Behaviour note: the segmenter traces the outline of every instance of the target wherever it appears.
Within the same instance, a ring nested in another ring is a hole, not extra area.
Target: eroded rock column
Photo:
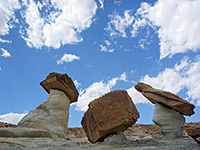
[[[0,136],[7,137],[39,137],[62,138],[66,138],[67,136],[68,121],[69,115],[69,111],[70,103],[77,101],[78,93],[72,79],[66,74],[53,73],[55,72],[49,74],[45,80],[40,83],[43,88],[49,93],[49,98],[43,103],[39,105],[36,109],[29,112],[18,124],[16,128],[4,129],[0,129]]]
[[[194,114],[193,108],[194,110],[195,106],[191,104],[185,100],[174,94],[170,92],[165,91],[153,88],[151,86],[141,82],[139,82],[139,83],[135,85],[135,89],[142,93],[151,103],[155,104],[155,109],[153,118],[153,122],[159,126],[164,138],[172,138],[183,137],[183,128],[185,121],[184,115],[190,116]]]
[[[49,99],[48,97],[47,101],[39,105],[36,109],[31,111],[18,123],[17,127],[36,128],[40,129],[44,129],[50,132],[53,138],[57,138],[57,137],[61,138],[65,138],[67,135],[67,131],[69,114],[68,109],[69,111],[70,101],[69,99],[64,92],[55,89],[51,89],[50,92]]]
[[[185,121],[185,119],[183,115],[182,115],[178,112],[161,104],[157,103],[156,102],[155,106],[153,118],[153,122],[160,127],[161,134],[163,134],[164,138],[176,138],[183,137],[183,129]]]

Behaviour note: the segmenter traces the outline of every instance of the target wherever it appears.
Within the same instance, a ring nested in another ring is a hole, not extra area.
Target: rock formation
[[[160,127],[160,130],[163,135],[164,138],[174,138],[183,137],[183,128],[185,121],[185,117],[184,119],[183,115],[190,115],[194,114],[193,108],[194,110],[195,106],[191,104],[185,100],[174,94],[169,92],[156,89],[152,88],[151,86],[144,83],[139,82],[139,83],[135,85],[135,89],[142,93],[148,100],[154,104],[155,104],[154,116],[153,117],[153,122]]]
[[[126,91],[121,90],[117,90],[115,91],[109,92],[109,93],[97,99],[96,99],[89,104],[89,108],[85,113],[83,118],[82,119],[81,123],[89,141],[93,143],[98,141],[102,141],[109,135],[113,133],[126,130],[127,128],[135,123],[139,117],[139,114],[135,106]]]
[[[70,103],[76,102],[79,94],[71,78],[66,74],[61,74],[53,72],[51,73],[50,73],[44,81],[40,82],[40,85],[49,93],[50,93],[50,89],[56,89],[64,92],[68,97],[70,101]]]
[[[50,89],[50,93],[49,97],[46,102],[43,103],[39,105],[36,109],[31,111],[18,123],[17,127],[22,127],[38,129],[44,129],[50,132],[53,138],[54,137],[65,138],[67,135],[67,131],[69,114],[68,109],[69,111],[70,101],[69,99],[64,92],[53,89]]]
[[[174,94],[170,92],[164,91],[157,89],[151,87],[151,86],[141,82],[139,82],[139,83],[135,85],[135,89],[142,93],[148,100],[154,104],[156,103],[160,103],[169,107],[181,113],[181,114],[190,116],[195,113],[194,112],[193,109],[196,107],[192,104],[191,104],[185,100]]]
[[[185,121],[185,118],[178,112],[170,108],[168,108],[161,104],[157,103],[156,102],[153,118],[153,122],[160,127],[160,131],[163,135],[164,138],[178,138],[183,136],[183,129]]]
[[[43,103],[39,105],[36,109],[31,111],[24,117],[22,119],[18,124],[16,128],[5,129],[0,129],[0,136],[7,137],[41,137],[62,138],[66,138],[67,136],[67,132],[69,113],[69,109],[70,103],[77,101],[78,93],[73,82],[70,77],[67,76],[67,74],[50,73],[48,77],[43,81],[40,83],[47,92],[50,93],[49,98]]]
[[[189,123],[191,124],[187,124],[183,127],[185,127],[185,130],[188,136],[191,136],[196,142],[200,144],[200,123]]]

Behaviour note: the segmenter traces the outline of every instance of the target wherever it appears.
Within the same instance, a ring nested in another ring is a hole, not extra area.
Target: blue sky
[[[195,114],[190,117],[186,117],[187,122],[196,122],[200,120],[200,43],[200,21],[199,17],[200,11],[200,0],[182,0],[178,1],[168,0],[150,0],[148,1],[132,0],[44,0],[0,0],[0,100],[0,121],[15,123],[28,112],[34,109],[48,98],[48,94],[44,90],[39,84],[51,72],[66,73],[72,78],[75,83],[80,95],[77,102],[70,106],[70,110],[69,127],[81,127],[80,122],[89,102],[113,90],[122,89],[128,92],[136,106],[140,114],[140,118],[137,123],[150,124],[152,121],[154,106],[139,93],[134,89],[134,85],[140,81],[150,84],[154,87],[172,92],[187,100],[195,105]]]

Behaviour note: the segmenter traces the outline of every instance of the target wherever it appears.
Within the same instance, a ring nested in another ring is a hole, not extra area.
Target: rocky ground
[[[196,123],[185,123],[185,129],[184,133],[186,137],[184,138],[176,139],[170,140],[172,139],[160,139],[162,136],[159,131],[159,127],[155,125],[144,125],[136,124],[128,128],[124,133],[125,137],[121,134],[117,135],[112,135],[112,139],[110,136],[103,142],[99,142],[92,144],[88,141],[84,131],[82,128],[69,128],[68,133],[68,138],[64,139],[56,139],[56,140],[48,138],[6,138],[0,137],[0,150],[27,150],[31,149],[35,150],[39,149],[46,150],[63,150],[67,149],[68,150],[89,149],[93,150],[108,149],[118,150],[116,149],[133,150],[155,150],[159,149],[168,150],[200,150],[200,144],[197,144],[192,138],[188,137],[188,133],[194,135],[198,131],[199,133],[200,127],[200,122]],[[15,127],[15,125],[3,123],[0,123],[0,127]]]
[[[17,126],[13,124],[0,122],[0,127],[4,127],[2,128],[7,127],[15,127]]]

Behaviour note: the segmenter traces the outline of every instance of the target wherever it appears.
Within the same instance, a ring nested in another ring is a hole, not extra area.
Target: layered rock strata
[[[155,106],[153,118],[153,122],[160,127],[160,131],[164,138],[178,138],[183,137],[183,129],[185,121],[185,118],[178,112],[161,104],[157,103],[156,102]]]
[[[81,123],[89,141],[93,143],[98,141],[102,141],[110,134],[117,132],[126,130],[127,128],[135,123],[139,117],[139,114],[129,95],[128,95],[126,91],[121,90],[117,90],[115,91],[109,92],[109,93],[91,102],[90,102],[88,110],[85,113],[83,118],[82,119]]]
[[[50,89],[56,89],[62,91],[66,94],[70,101],[70,103],[76,102],[79,94],[71,78],[66,74],[61,74],[53,72],[51,73],[50,73],[44,81],[40,82],[40,85],[49,93],[50,93]]]
[[[188,136],[191,136],[196,142],[200,144],[200,123],[189,123],[191,124],[187,124],[183,127],[185,127],[185,130]]]
[[[165,91],[153,88],[151,86],[141,82],[139,82],[139,83],[135,85],[135,89],[143,94],[148,100],[154,104],[156,103],[160,103],[169,107],[179,112],[183,115],[185,115],[190,116],[194,114],[193,108],[194,110],[195,106],[192,104],[191,104],[185,100],[174,94],[170,92]]]
[[[18,123],[17,127],[22,127],[40,129],[44,129],[50,132],[53,138],[54,137],[65,138],[67,135],[67,131],[69,114],[68,109],[69,111],[70,101],[69,99],[64,92],[58,90],[52,89],[50,89],[50,93],[49,97],[46,102],[43,103],[39,105],[36,109],[31,111]]]

